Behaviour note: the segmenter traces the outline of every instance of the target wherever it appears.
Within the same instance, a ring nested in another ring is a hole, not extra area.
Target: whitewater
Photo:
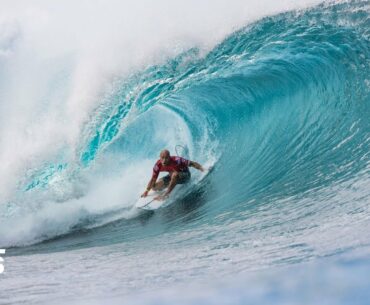
[[[207,304],[288,303],[365,304],[369,298],[370,238],[370,1],[354,1],[203,1],[89,1],[54,3],[42,0],[31,3],[24,1],[3,1],[0,20],[0,248],[5,249],[5,272],[0,275],[0,303],[54,304]],[[203,178],[193,169],[191,184],[178,188],[169,205],[154,212],[143,212],[133,206],[145,188],[161,149],[168,148],[174,156],[177,144],[183,147],[179,152],[213,170]]]

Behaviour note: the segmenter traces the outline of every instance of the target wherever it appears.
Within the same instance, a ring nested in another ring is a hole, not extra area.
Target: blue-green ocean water
[[[123,77],[115,78],[87,119],[73,153],[67,143],[55,154],[28,168],[18,181],[14,192],[0,203],[0,248],[7,248],[6,271],[0,278],[0,297],[10,303],[42,303],[52,300],[61,304],[65,298],[83,303],[87,300],[111,298],[113,304],[125,302],[125,295],[130,294],[132,303],[136,293],[149,290],[149,297],[140,299],[143,304],[163,304],[166,300],[150,297],[150,291],[168,289],[178,283],[206,283],[215,288],[223,278],[228,283],[222,288],[189,289],[196,294],[192,297],[181,289],[168,296],[168,304],[245,304],[249,302],[278,303],[292,302],[302,304],[324,300],[326,304],[366,304],[368,280],[363,270],[369,270],[370,214],[370,20],[368,0],[322,4],[311,8],[266,17],[236,30],[206,53],[195,46],[163,62],[150,64]],[[151,176],[151,169],[161,149],[168,148],[174,155],[177,144],[187,147],[189,158],[215,169],[202,180],[194,170],[192,185],[179,189],[170,205],[154,213],[137,211],[133,205]],[[304,274],[308,267],[309,278],[295,283],[295,274]],[[326,293],[346,287],[346,293]],[[355,277],[354,285],[346,281]]]

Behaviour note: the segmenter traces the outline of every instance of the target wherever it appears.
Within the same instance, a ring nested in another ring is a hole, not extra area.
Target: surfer
[[[189,167],[193,167],[200,171],[204,171],[204,169],[199,163],[185,159],[181,157],[175,156],[170,156],[170,152],[165,149],[160,152],[160,158],[155,164],[153,168],[153,173],[151,179],[148,184],[146,189],[140,197],[146,197],[151,189],[158,191],[162,190],[167,187],[167,191],[162,195],[160,195],[154,198],[156,200],[163,200],[168,197],[171,192],[177,184],[183,184],[189,182],[191,177]],[[164,177],[160,179],[156,183],[159,173],[163,171],[166,171],[170,173]]]

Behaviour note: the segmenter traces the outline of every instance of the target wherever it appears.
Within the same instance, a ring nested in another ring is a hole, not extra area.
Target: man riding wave
[[[148,184],[146,189],[140,197],[146,197],[151,189],[158,191],[162,190],[167,187],[167,191],[162,195],[160,195],[154,198],[156,200],[163,200],[167,198],[177,184],[183,184],[189,182],[191,177],[189,167],[193,167],[203,172],[204,168],[197,162],[188,160],[181,157],[175,156],[170,156],[170,152],[165,149],[160,152],[160,158],[155,164],[153,168],[153,173],[151,179]],[[162,178],[157,181],[158,176],[161,171],[169,172],[169,174]]]

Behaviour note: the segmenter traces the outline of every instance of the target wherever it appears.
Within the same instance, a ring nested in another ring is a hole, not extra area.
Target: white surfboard
[[[155,210],[159,208],[165,204],[166,202],[166,200],[155,200],[154,198],[164,193],[164,191],[160,192],[151,191],[145,198],[140,197],[135,204],[135,207],[140,209],[147,210]]]

